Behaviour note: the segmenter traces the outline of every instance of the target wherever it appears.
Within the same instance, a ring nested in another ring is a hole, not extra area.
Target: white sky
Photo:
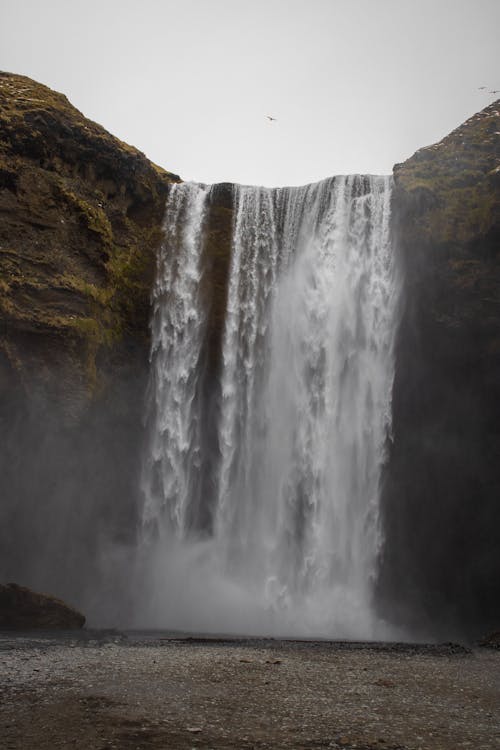
[[[302,184],[340,173],[389,173],[394,163],[409,157],[415,150],[436,141],[498,96],[477,90],[479,86],[500,90],[500,0],[84,0],[0,0],[0,69],[28,75],[66,94],[76,107],[117,136],[143,150],[150,159],[187,179],[210,182],[227,181],[268,185]],[[264,115],[278,118],[271,124]]]

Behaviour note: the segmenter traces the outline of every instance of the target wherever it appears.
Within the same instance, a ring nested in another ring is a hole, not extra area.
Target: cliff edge
[[[179,178],[150,163],[143,154],[113,137],[100,126],[86,119],[65,97],[25,77],[0,72],[0,308],[2,319],[0,335],[0,368],[3,380],[14,375],[25,385],[64,402],[69,416],[77,417],[103,382],[105,373],[99,358],[111,358],[126,338],[142,342],[147,337],[150,289],[153,275],[155,252],[161,239],[161,225],[168,185]],[[50,376],[55,356],[66,377],[54,379]]]
[[[134,532],[144,396],[148,372],[150,294],[169,185],[180,178],[150,163],[142,153],[109,134],[105,129],[85,118],[64,96],[28,78],[0,72],[0,431],[3,439],[0,460],[0,575],[41,589],[49,585],[63,598],[78,591],[79,600],[85,599],[84,583],[92,581],[103,539],[121,540]]]
[[[500,620],[500,557],[498,553],[500,520],[500,429],[500,99],[476,114],[440,142],[416,152],[409,160],[394,167],[395,188],[393,210],[395,243],[403,286],[400,325],[396,348],[396,372],[393,397],[393,437],[383,496],[385,536],[381,588],[390,592],[391,610],[398,609],[402,620],[420,624],[441,623],[448,634],[452,628],[494,627]]]

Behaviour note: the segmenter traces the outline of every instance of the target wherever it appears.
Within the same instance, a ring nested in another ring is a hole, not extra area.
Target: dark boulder
[[[0,586],[0,629],[28,630],[33,629],[59,629],[70,630],[82,628],[85,623],[85,617],[79,612],[53,596],[39,593],[13,583]]]

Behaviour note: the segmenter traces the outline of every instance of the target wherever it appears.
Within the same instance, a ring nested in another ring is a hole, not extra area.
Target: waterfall
[[[186,512],[193,503],[204,446],[200,438],[200,379],[205,316],[200,292],[207,189],[196,185],[177,185],[168,201],[165,249],[160,256],[154,298],[150,438],[143,480],[146,524],[154,522],[160,533],[151,558],[156,602],[150,613],[155,625],[193,630],[344,637],[385,637],[387,632],[374,614],[373,591],[382,536],[378,505],[385,444],[390,431],[394,324],[397,289],[389,232],[391,181],[388,177],[342,176],[300,188],[234,187],[234,221],[217,416],[218,451],[212,470],[214,481],[210,497],[201,498],[212,510],[210,534],[188,533],[197,526]]]
[[[167,205],[164,227],[165,239],[159,255],[153,297],[149,442],[143,474],[143,493],[146,500],[143,513],[145,525],[152,525],[162,535],[173,530],[177,535],[184,536],[188,531],[188,512],[196,492],[201,453],[199,399],[197,384],[205,322],[201,291],[203,226],[208,190],[202,186],[188,183],[172,186]]]

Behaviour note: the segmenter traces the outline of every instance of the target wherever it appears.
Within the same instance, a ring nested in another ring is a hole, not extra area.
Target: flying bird
[[[272,121],[276,121],[276,118],[272,117],[273,116],[266,115],[267,119],[272,122]]]
[[[488,87],[484,86],[480,86],[482,87],[478,87],[478,90],[484,90]]]
[[[493,90],[488,92],[491,94],[495,94],[500,93],[500,90]]]

